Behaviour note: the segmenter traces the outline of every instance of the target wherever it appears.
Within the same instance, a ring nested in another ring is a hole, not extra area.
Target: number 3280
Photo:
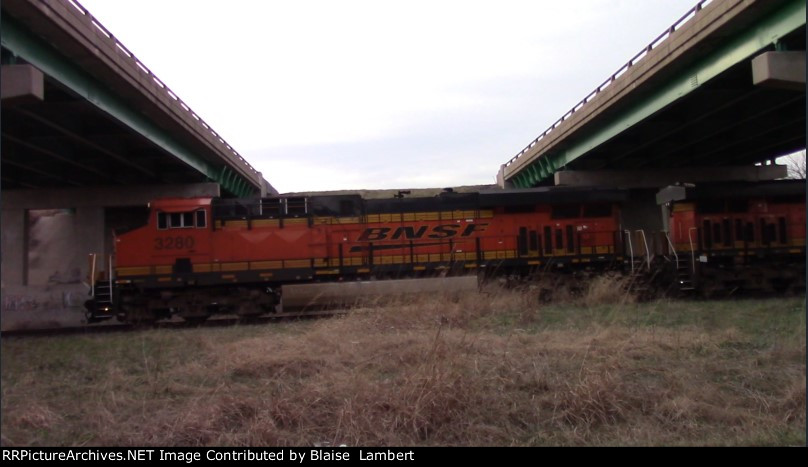
[[[155,238],[154,250],[183,249],[190,249],[194,247],[195,241],[193,237],[189,236],[178,236],[174,237],[159,237]]]

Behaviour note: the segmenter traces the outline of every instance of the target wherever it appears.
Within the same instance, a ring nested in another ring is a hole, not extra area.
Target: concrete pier
[[[219,196],[219,186],[214,183],[185,185],[139,186],[124,188],[102,187],[66,189],[10,190],[2,192],[0,263],[2,302],[0,310],[0,323],[3,329],[72,326],[80,325],[84,317],[84,302],[89,296],[89,253],[96,253],[104,259],[113,253],[112,230],[145,222],[148,202],[158,198],[177,197]],[[106,270],[105,260],[99,259],[99,268]]]

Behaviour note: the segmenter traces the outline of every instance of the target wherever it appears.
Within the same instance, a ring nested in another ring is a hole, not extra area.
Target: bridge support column
[[[504,174],[506,165],[501,165],[496,177],[497,184],[499,187],[504,189],[509,188],[513,188],[513,183],[505,180]]]
[[[211,197],[219,195],[219,185],[212,183],[200,184],[159,186],[99,187],[71,189],[11,190],[3,192],[1,243],[2,249],[2,308],[0,314],[3,329],[31,327],[78,326],[84,317],[83,303],[88,297],[89,253],[98,253],[98,270],[108,270],[107,257],[114,249],[111,231],[115,228],[138,226],[146,221],[147,203],[157,198],[174,197]]]
[[[667,207],[658,205],[656,201],[657,189],[630,189],[629,198],[623,204],[621,211],[621,224],[623,229],[630,231],[635,256],[646,258],[646,252],[652,256],[667,254],[668,245],[663,232],[667,231],[669,211]]]
[[[37,209],[7,209],[2,211],[2,275],[2,328],[71,326],[80,325],[84,315],[83,304],[87,298],[88,253],[94,251],[104,252],[104,209],[100,207]]]
[[[630,230],[643,230],[647,232],[657,232],[665,229],[665,225],[663,213],[656,201],[657,189],[638,189],[630,191],[629,199],[624,202],[621,212],[621,223],[624,228]]]
[[[24,278],[25,244],[25,227],[27,215],[25,209],[9,209],[3,208],[0,215],[0,224],[2,228],[2,236],[0,240],[0,253],[2,256],[2,264],[0,264],[0,272],[2,279],[2,286],[20,286],[24,284]]]

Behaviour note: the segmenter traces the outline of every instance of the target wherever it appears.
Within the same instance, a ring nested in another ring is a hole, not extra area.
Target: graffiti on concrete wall
[[[40,305],[39,301],[29,296],[13,295],[4,294],[2,300],[2,311],[32,311],[38,309]]]
[[[2,301],[2,312],[28,312],[40,310],[43,311],[47,310],[51,311],[66,308],[83,308],[84,303],[88,298],[87,292],[72,290],[64,290],[56,292],[55,291],[49,294],[3,294]]]
[[[83,256],[79,256],[75,247],[78,241],[76,229],[76,218],[75,211],[71,209],[49,209],[47,210],[29,210],[28,215],[28,247],[27,254],[28,276],[27,285],[38,285],[72,284],[81,282],[80,266]]]

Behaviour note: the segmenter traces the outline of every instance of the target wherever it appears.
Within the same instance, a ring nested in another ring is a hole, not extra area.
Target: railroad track
[[[312,311],[296,313],[288,312],[250,318],[228,317],[214,318],[201,322],[185,321],[179,318],[168,321],[160,321],[148,324],[112,324],[73,326],[52,328],[32,328],[5,330],[0,332],[0,337],[6,338],[11,337],[45,337],[75,335],[85,335],[130,332],[157,329],[184,329],[222,327],[237,325],[261,325],[281,321],[318,319],[348,313],[345,309],[333,310]]]

